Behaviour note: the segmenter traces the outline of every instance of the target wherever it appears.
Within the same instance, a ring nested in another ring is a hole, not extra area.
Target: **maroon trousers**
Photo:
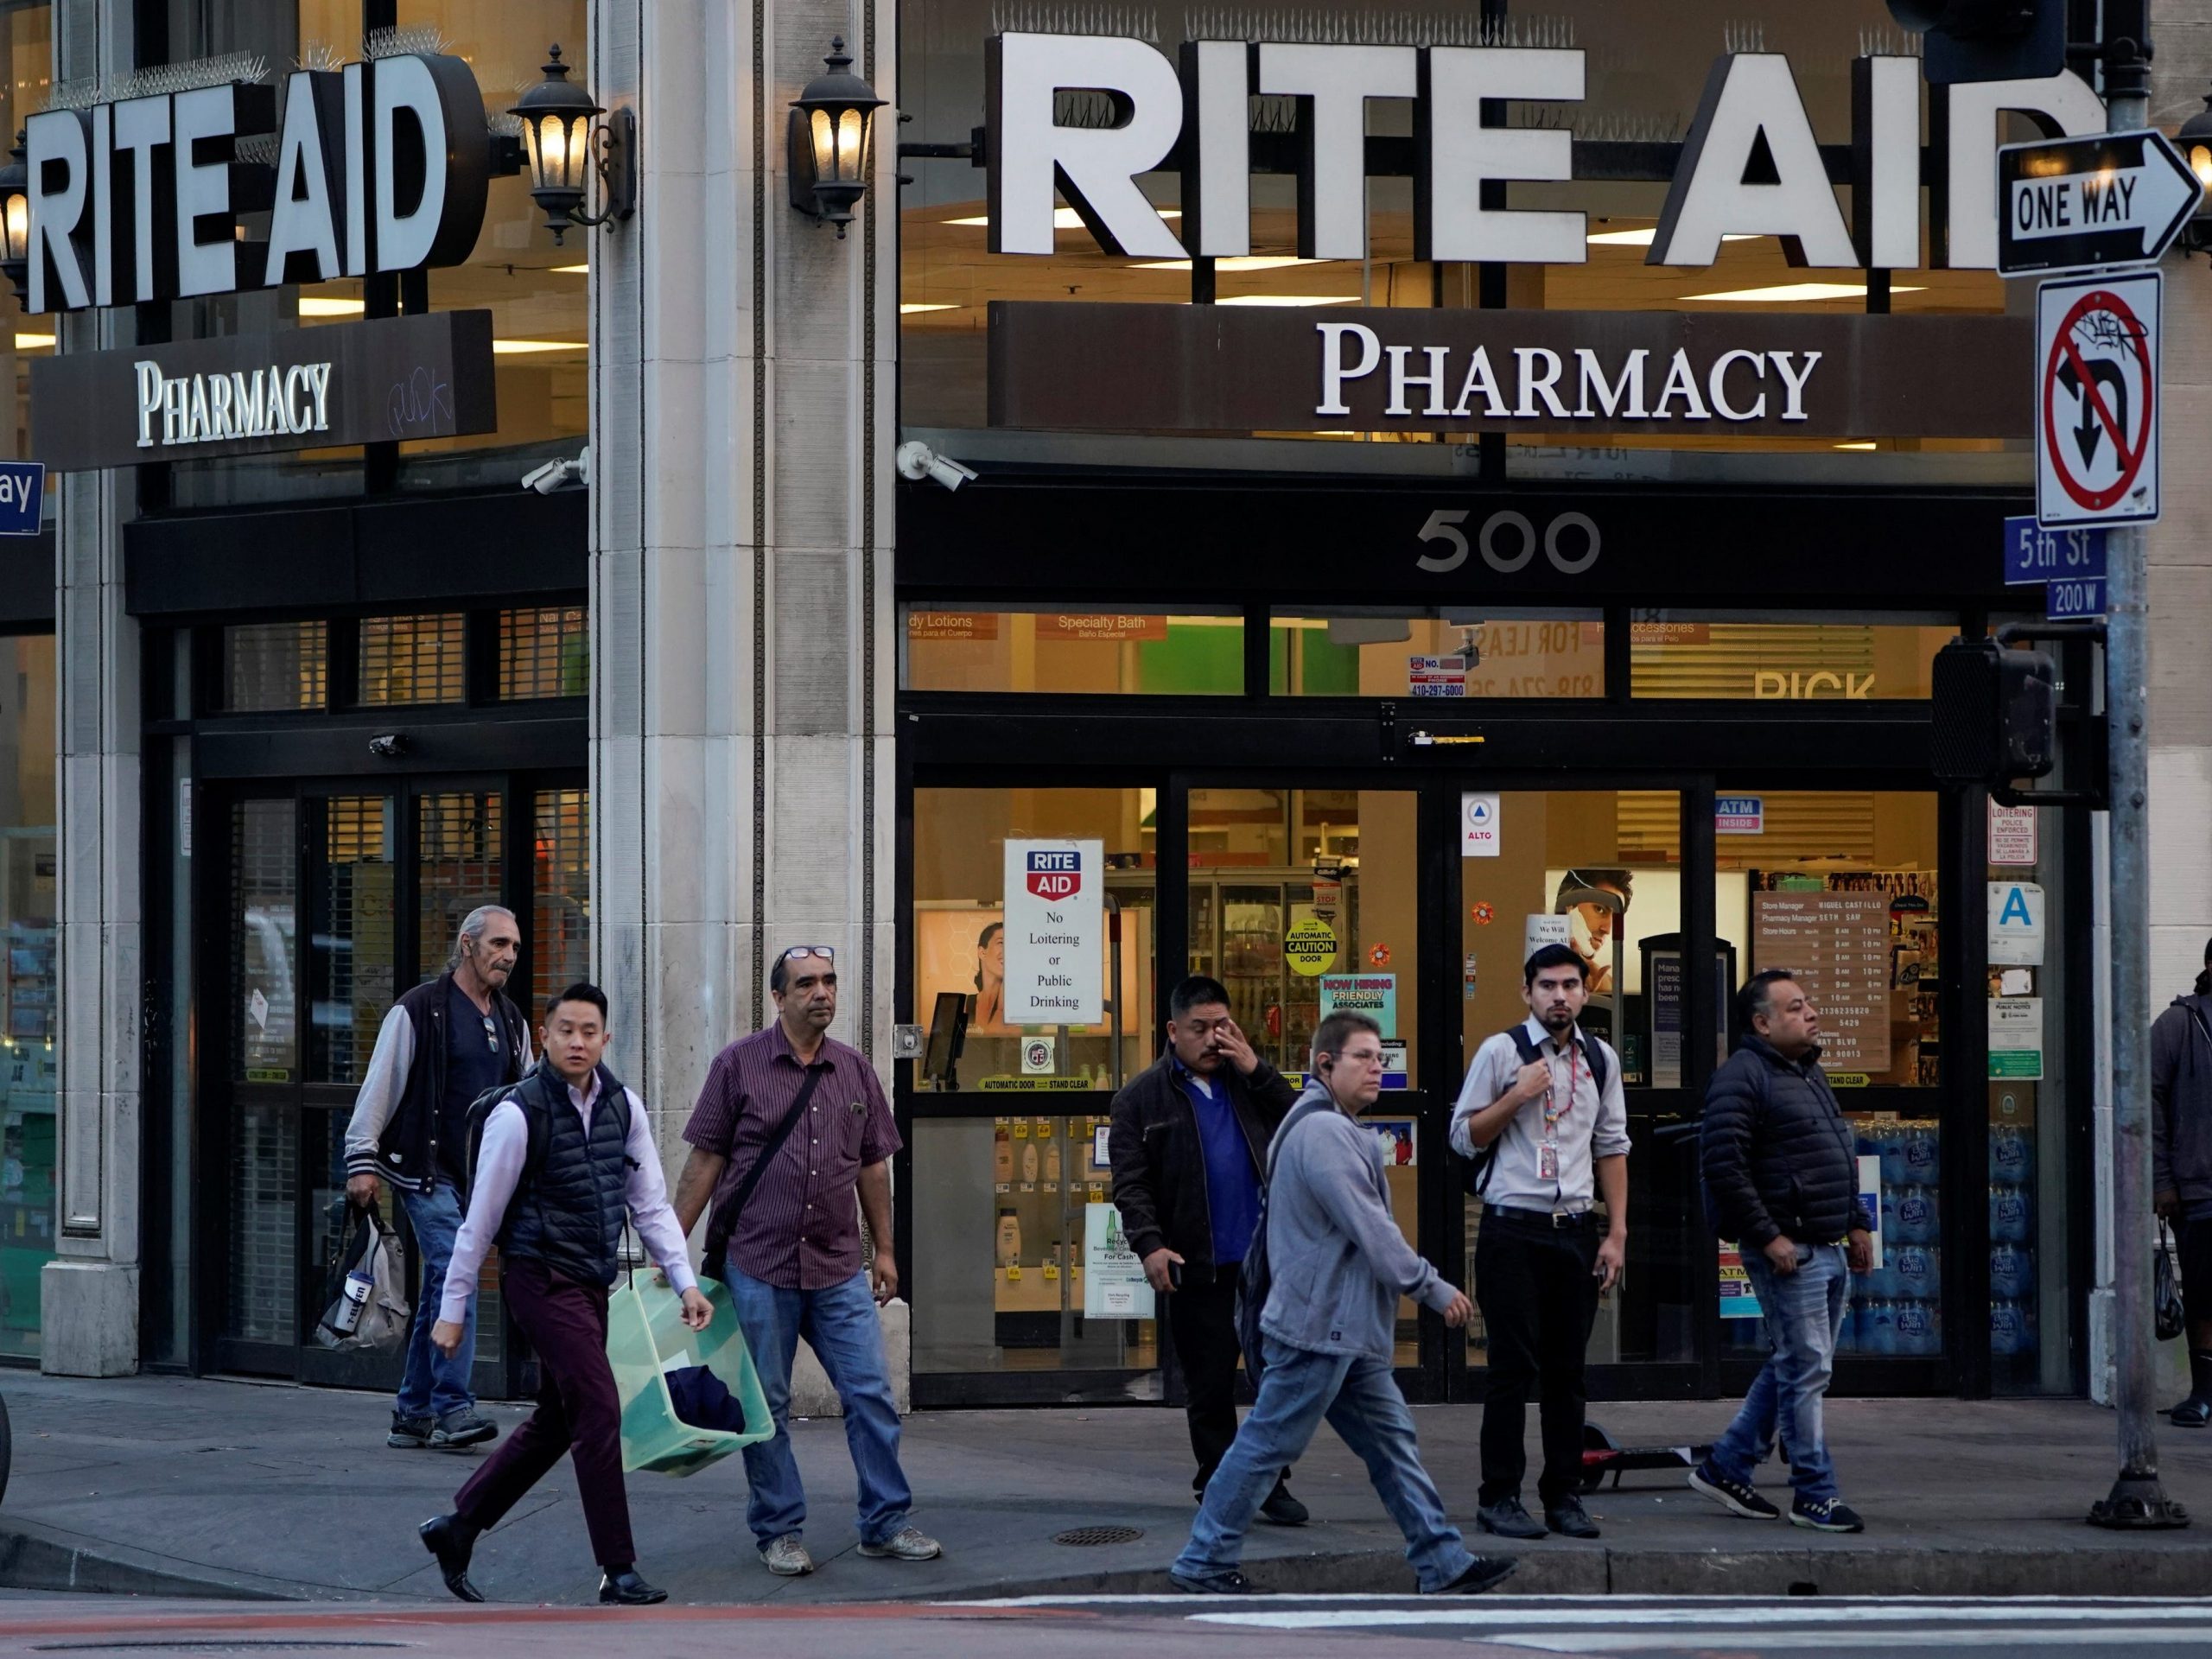
[[[620,1399],[606,1352],[609,1295],[605,1287],[579,1285],[556,1277],[536,1260],[510,1259],[502,1281],[515,1323],[538,1357],[543,1378],[536,1412],[494,1451],[459,1491],[455,1513],[480,1528],[489,1529],[567,1453],[572,1458],[595,1560],[603,1566],[632,1564],[636,1559],[621,1465]]]

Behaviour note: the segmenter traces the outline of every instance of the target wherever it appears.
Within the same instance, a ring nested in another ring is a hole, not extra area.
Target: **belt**
[[[1541,1211],[1503,1205],[1485,1206],[1484,1217],[1497,1217],[1516,1222],[1543,1227],[1554,1231],[1580,1228],[1598,1219],[1593,1211],[1570,1212]]]

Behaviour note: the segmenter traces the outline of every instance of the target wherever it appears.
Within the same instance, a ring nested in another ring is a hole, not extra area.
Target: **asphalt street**
[[[1124,1659],[1134,1651],[1151,1659],[1222,1659],[1343,1652],[1355,1638],[1363,1659],[1428,1659],[1441,1641],[1475,1656],[1573,1655],[1792,1656],[1816,1650],[1904,1656],[2011,1649],[2051,1659],[2107,1655],[2123,1646],[2154,1650],[2163,1659],[2212,1659],[2212,1599],[2016,1599],[1542,1598],[1495,1594],[1463,1600],[1402,1596],[1256,1597],[1231,1600],[1173,1596],[1025,1598],[856,1605],[696,1606],[673,1605],[637,1611],[384,1603],[313,1606],[84,1598],[0,1597],[0,1654],[250,1652],[271,1657],[358,1651],[543,1658],[618,1651],[638,1659],[725,1659],[732,1652],[767,1650],[884,1659]]]

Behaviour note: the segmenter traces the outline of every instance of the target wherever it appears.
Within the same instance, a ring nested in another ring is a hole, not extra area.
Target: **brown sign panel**
[[[474,434],[497,430],[490,311],[475,309],[340,323],[270,334],[191,340],[37,359],[31,364],[32,456],[65,472],[216,456]]]
[[[1489,430],[1697,436],[2020,438],[2031,434],[2031,321],[2000,315],[1832,315],[1099,304],[1070,302],[993,302],[989,308],[989,420],[992,426],[1061,430],[1459,432]]]

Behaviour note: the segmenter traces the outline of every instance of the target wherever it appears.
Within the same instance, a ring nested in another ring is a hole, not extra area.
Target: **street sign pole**
[[[2115,1268],[2115,1382],[2120,1470],[2109,1494],[2089,1511],[2091,1524],[2133,1530],[2187,1526],[2187,1510],[2166,1497],[2160,1482],[2153,1420],[2152,1205],[2147,925],[2149,847],[2147,740],[2147,531],[2132,524],[2111,528],[2107,543],[2106,703],[2109,726],[2112,1089]],[[2148,120],[2147,4],[2107,8],[2106,86],[2109,131],[2137,130]],[[2116,27],[2115,10],[2141,20],[2133,32]]]

